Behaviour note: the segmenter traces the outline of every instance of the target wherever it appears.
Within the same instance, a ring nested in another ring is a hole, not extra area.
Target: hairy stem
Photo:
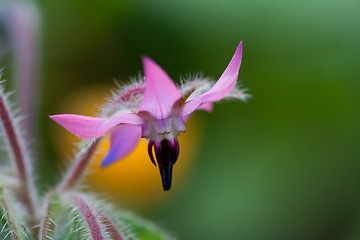
[[[5,198],[5,195],[4,197],[2,193],[1,196],[2,194],[1,201],[1,202],[4,208],[4,213],[6,214],[5,216],[7,219],[8,224],[10,229],[9,233],[10,233],[14,240],[18,240],[20,238],[15,234],[16,230],[16,226],[13,225],[15,225],[11,220],[9,208],[8,204]]]
[[[102,138],[98,138],[89,146],[85,152],[79,154],[74,164],[69,170],[58,187],[58,191],[61,192],[69,190],[75,186],[76,186],[78,182],[82,179],[86,170],[89,165],[90,161],[96,150],[98,145]]]
[[[101,232],[101,228],[96,215],[88,204],[80,195],[76,194],[69,194],[68,196],[70,200],[79,210],[89,228],[91,236],[93,240],[100,240],[104,239]]]
[[[21,186],[19,192],[20,196],[30,215],[34,218],[35,212],[35,201],[36,203],[35,194],[35,189],[33,181],[30,174],[31,173],[31,169],[28,157],[23,144],[20,142],[23,138],[19,137],[19,132],[15,130],[14,121],[6,105],[4,97],[0,94],[0,116],[1,120],[7,140],[8,149],[10,150],[12,159],[15,165],[17,172],[18,177],[21,182]]]
[[[41,240],[45,240],[48,238],[48,234],[54,224],[54,223],[51,219],[51,206],[50,197],[47,201],[46,205],[46,209],[44,218],[41,223],[40,228],[40,234],[39,239]]]
[[[111,235],[111,237],[115,240],[123,240],[120,233],[112,221],[105,215],[101,212],[99,213],[103,220],[104,224],[105,224],[108,231]]]

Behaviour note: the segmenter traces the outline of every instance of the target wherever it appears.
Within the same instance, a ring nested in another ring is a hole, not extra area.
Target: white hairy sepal
[[[246,102],[250,97],[251,99],[252,95],[247,93],[248,89],[240,89],[236,87],[235,87],[223,98],[226,99],[238,99],[244,102]]]
[[[100,117],[109,117],[115,114],[124,113],[137,113],[143,97],[143,90],[145,86],[143,78],[140,74],[138,78],[132,78],[130,83],[126,84],[121,84],[116,81],[116,88],[110,92],[110,93],[106,98],[106,102],[101,108]]]
[[[182,78],[181,81],[182,82],[180,86],[179,87],[179,91],[181,92],[182,96],[182,100],[183,102],[191,100],[204,93],[211,89],[211,88],[215,83],[215,81],[209,78],[205,77],[202,76],[202,74],[198,74],[194,76],[187,76],[186,78]]]

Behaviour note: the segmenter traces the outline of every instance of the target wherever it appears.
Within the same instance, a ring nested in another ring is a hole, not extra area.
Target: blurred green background
[[[189,73],[203,72],[207,76],[218,78],[228,63],[239,41],[243,40],[244,50],[240,76],[241,83],[254,96],[246,104],[233,101],[216,104],[213,114],[196,113],[203,130],[202,140],[195,154],[191,172],[185,176],[183,186],[173,186],[172,191],[165,194],[161,204],[145,208],[119,202],[122,207],[127,208],[167,229],[180,239],[270,239],[353,240],[360,239],[360,119],[360,2],[356,0],[306,0],[302,1],[230,0],[217,1],[199,0],[166,1],[122,0],[36,0],[42,18],[41,41],[39,45],[41,88],[40,119],[44,146],[47,151],[40,154],[44,160],[39,167],[49,174],[44,178],[45,185],[51,185],[58,175],[56,167],[54,147],[49,139],[53,138],[51,129],[57,126],[46,117],[56,112],[62,101],[69,93],[89,87],[113,84],[113,78],[124,81],[142,70],[140,55],[146,54],[160,64],[175,81]]]

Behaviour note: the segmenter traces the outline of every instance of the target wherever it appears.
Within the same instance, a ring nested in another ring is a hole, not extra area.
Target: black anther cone
[[[154,144],[155,154],[159,169],[162,180],[162,183],[164,191],[168,191],[171,187],[172,179],[172,174],[173,166],[175,163],[178,157],[179,153],[179,146],[177,140],[176,140],[174,145],[170,144],[171,143],[167,140],[165,139],[160,142],[160,144]],[[155,162],[152,154],[152,150],[153,142],[149,142],[149,155],[153,163]]]
[[[173,164],[169,163],[171,162],[166,162],[168,163],[163,165],[165,166],[159,166],[159,168],[162,180],[163,187],[164,191],[168,191],[171,187],[172,179],[172,174]]]

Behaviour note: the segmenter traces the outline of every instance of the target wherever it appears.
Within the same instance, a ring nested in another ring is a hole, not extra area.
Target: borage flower
[[[177,137],[180,133],[186,131],[185,122],[195,110],[204,110],[211,111],[213,102],[230,97],[245,100],[248,95],[241,90],[235,88],[241,63],[242,51],[242,42],[240,42],[229,64],[217,82],[213,84],[209,79],[198,77],[185,83],[178,89],[171,79],[162,68],[145,55],[142,60],[144,68],[144,81],[137,81],[115,93],[113,100],[106,105],[100,117],[94,117],[66,114],[54,115],[49,117],[80,138],[97,138],[111,131],[110,150],[101,163],[103,168],[128,155],[136,146],[141,137],[148,139],[148,153],[152,162],[156,166],[157,161],[161,176],[164,191],[170,190],[173,166],[179,157],[179,145]],[[153,149],[155,153],[154,159]]]

